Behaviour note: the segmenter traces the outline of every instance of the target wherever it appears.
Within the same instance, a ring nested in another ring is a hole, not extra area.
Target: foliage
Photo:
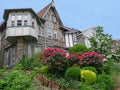
[[[80,63],[79,55],[75,53],[70,54],[67,58],[68,62],[69,62],[70,66],[79,65]]]
[[[83,83],[82,83],[79,90],[95,90],[93,86],[91,85],[87,85]]]
[[[67,88],[71,88],[72,90],[75,89],[73,90],[78,90],[80,86],[80,82],[76,80],[69,80],[69,81],[64,78],[60,78],[59,80],[59,84],[61,87],[61,89],[59,90],[64,90],[62,89],[67,90]]]
[[[85,66],[87,67],[83,67],[82,70],[88,70],[92,71],[97,74],[97,72],[96,68],[89,66]]]
[[[115,88],[115,82],[111,76],[106,74],[100,74],[102,75],[98,75],[97,79],[98,77],[97,82],[97,84],[100,90],[111,90],[114,86]]]
[[[83,44],[75,44],[71,49],[70,47],[69,53],[75,53],[80,54],[84,52],[93,51],[89,48],[88,48]]]
[[[49,67],[47,66],[42,66],[40,69],[40,70],[42,73],[46,73],[47,74]]]
[[[106,56],[110,54],[111,54],[112,47],[113,43],[112,37],[111,36],[113,35],[105,34],[103,32],[103,27],[98,26],[97,28],[96,26],[96,30],[95,28],[96,32],[97,33],[93,34],[94,35],[90,37],[89,40],[91,44],[91,49],[92,47],[93,51],[98,52],[105,55]]]
[[[29,88],[30,84],[31,86],[32,76],[29,76],[24,72],[20,70],[21,71],[17,70],[19,71],[14,70],[16,71],[12,71],[11,73],[7,73],[7,75],[3,78],[2,79],[1,81],[0,79],[0,88],[3,90],[27,90],[25,89]]]
[[[70,80],[79,80],[80,74],[80,69],[77,67],[71,67],[67,69],[65,73],[65,77]]]
[[[41,61],[49,66],[49,73],[52,73],[56,75],[60,75],[64,74],[64,73],[68,66],[68,63],[66,59],[66,52],[62,50],[55,48],[49,48],[45,50],[44,51],[41,55],[42,56],[42,60]]]
[[[88,70],[82,70],[81,73],[81,78],[84,83],[85,81],[85,84],[89,84],[87,85],[92,84],[97,80],[96,74],[92,71]]]
[[[120,62],[120,54],[116,53],[112,53],[106,57],[106,60],[109,61],[115,61]]]
[[[21,68],[23,70],[31,70],[35,67],[41,66],[40,65],[39,59],[38,61],[35,57],[31,57],[29,58],[22,58],[19,63],[18,66],[19,70]]]
[[[84,66],[89,66],[98,67],[102,67],[104,61],[104,57],[100,54],[96,52],[87,52],[83,53],[79,56],[81,63],[82,68]]]

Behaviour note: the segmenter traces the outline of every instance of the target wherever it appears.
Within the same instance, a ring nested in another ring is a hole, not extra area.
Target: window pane
[[[34,22],[32,22],[32,27],[34,27]]]
[[[11,21],[11,26],[15,26],[15,21]]]
[[[15,15],[12,15],[11,17],[11,21],[14,21],[15,19]]]
[[[17,26],[22,26],[22,20],[17,20]]]
[[[27,26],[27,22],[28,24],[27,20],[24,20],[24,26]]]
[[[22,16],[20,15],[18,15],[17,20],[22,20]]]
[[[53,30],[54,34],[53,32],[53,38],[57,39],[57,31],[55,30]]]
[[[50,37],[51,37],[51,30],[49,28],[47,31],[47,36]]]
[[[53,18],[52,18],[54,23],[56,23],[56,17],[54,15]]]
[[[27,19],[28,15],[24,15],[24,20],[29,20]]]

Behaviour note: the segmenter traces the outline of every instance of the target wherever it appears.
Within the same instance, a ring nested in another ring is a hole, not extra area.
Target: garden
[[[0,90],[117,90],[117,88],[120,88],[120,46],[116,52],[112,52],[111,50],[112,46],[112,40],[108,34],[104,34],[101,32],[103,32],[101,27],[97,27],[98,31],[96,35],[95,35],[89,39],[91,43],[92,47],[88,48],[85,45],[81,44],[76,44],[67,52],[64,50],[56,48],[48,48],[46,49],[42,52],[36,54],[28,58],[29,57],[23,57],[17,65],[11,68],[5,67],[5,66],[1,69],[0,70]]]

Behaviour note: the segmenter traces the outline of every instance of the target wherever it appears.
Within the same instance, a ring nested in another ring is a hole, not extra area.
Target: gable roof
[[[57,18],[59,21],[62,27],[63,25],[61,18],[60,18],[58,13],[55,7],[53,2],[52,2],[49,4],[41,10],[39,11],[37,15],[39,16],[37,17],[43,18],[44,18],[44,17],[49,10],[51,7],[52,9],[55,13]]]
[[[50,8],[52,3],[49,4],[41,10],[39,11],[37,15],[42,18],[43,18],[48,9]]]

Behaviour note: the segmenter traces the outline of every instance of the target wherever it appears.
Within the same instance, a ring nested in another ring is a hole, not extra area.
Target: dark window
[[[34,22],[32,22],[32,27],[34,27]]]
[[[28,25],[28,21],[26,20],[24,20],[24,26],[27,26]]]
[[[22,20],[17,20],[17,26],[22,26]]]
[[[15,21],[11,21],[11,26],[15,26]]]

